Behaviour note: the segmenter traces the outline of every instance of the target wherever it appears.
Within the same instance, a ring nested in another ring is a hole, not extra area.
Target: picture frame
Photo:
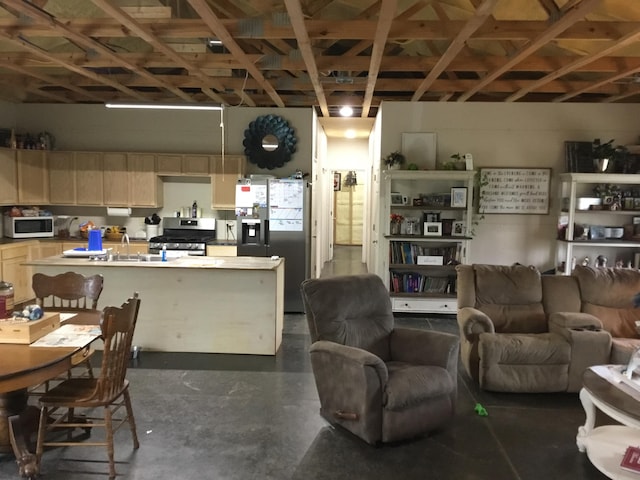
[[[594,240],[604,240],[606,237],[605,231],[605,227],[603,226],[595,225],[591,225],[589,231],[589,239]]]
[[[431,223],[440,222],[440,212],[423,212],[423,222],[427,223]]]
[[[400,194],[402,193],[395,192],[391,192],[390,197],[391,205],[394,206],[400,206],[407,205],[408,200],[407,196]]]
[[[467,204],[467,187],[451,187],[451,199],[450,206],[454,208],[466,208]]]
[[[442,236],[442,222],[424,222],[423,229],[423,236]]]
[[[479,189],[478,200],[478,211],[485,215],[490,214],[516,214],[547,215],[549,211],[549,192],[551,180],[551,168],[508,168],[493,167],[480,169],[480,177],[483,181]]]
[[[633,205],[633,209],[636,210],[640,210],[640,197],[634,197]]]
[[[465,236],[466,232],[466,226],[464,221],[454,221],[452,224],[451,236]]]
[[[341,173],[337,172],[334,173],[333,186],[333,190],[336,191],[340,191],[341,189]]]

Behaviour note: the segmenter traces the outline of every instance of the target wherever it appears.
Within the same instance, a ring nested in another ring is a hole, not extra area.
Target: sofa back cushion
[[[476,308],[484,312],[493,320],[496,332],[505,333],[542,333],[548,330],[546,317],[542,302],[542,289],[540,272],[534,268],[521,265],[506,266],[494,265],[474,265],[476,296]]]
[[[577,278],[580,289],[582,304],[581,310],[586,313],[592,314],[601,320],[604,328],[614,337],[638,338],[634,322],[640,320],[640,309],[633,308],[633,297],[640,292],[640,272],[632,269],[618,268],[597,268],[577,266],[572,275]]]

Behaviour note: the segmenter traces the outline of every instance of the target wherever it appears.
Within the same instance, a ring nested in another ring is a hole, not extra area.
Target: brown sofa
[[[629,269],[597,269],[586,267],[577,267],[571,276],[542,275],[534,268],[518,265],[511,266],[479,265],[457,266],[458,312],[462,363],[469,374],[483,389],[496,391],[529,392],[577,391],[581,388],[583,370],[591,365],[607,363],[626,363],[635,344],[640,344],[635,328],[635,319],[640,320],[640,310],[633,309],[632,298],[640,289],[640,272]]]

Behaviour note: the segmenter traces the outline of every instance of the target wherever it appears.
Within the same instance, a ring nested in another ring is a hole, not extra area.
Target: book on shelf
[[[404,241],[390,241],[391,248],[389,249],[390,261],[391,264],[418,264],[417,257],[442,257],[442,265],[454,264],[460,262],[461,254],[461,244],[446,246],[434,247],[421,244]]]
[[[628,446],[624,454],[621,462],[620,467],[626,470],[634,472],[640,474],[640,447],[634,446]]]

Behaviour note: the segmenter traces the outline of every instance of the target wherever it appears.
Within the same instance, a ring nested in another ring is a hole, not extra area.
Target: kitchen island
[[[238,257],[179,257],[166,262],[156,261],[105,261],[55,256],[24,263],[37,272],[52,275],[72,271],[85,275],[101,274],[104,278],[104,288],[99,301],[99,309],[109,305],[119,306],[136,291],[140,294],[141,304],[133,342],[144,350],[157,351],[275,355],[282,341],[284,282],[284,258]]]

